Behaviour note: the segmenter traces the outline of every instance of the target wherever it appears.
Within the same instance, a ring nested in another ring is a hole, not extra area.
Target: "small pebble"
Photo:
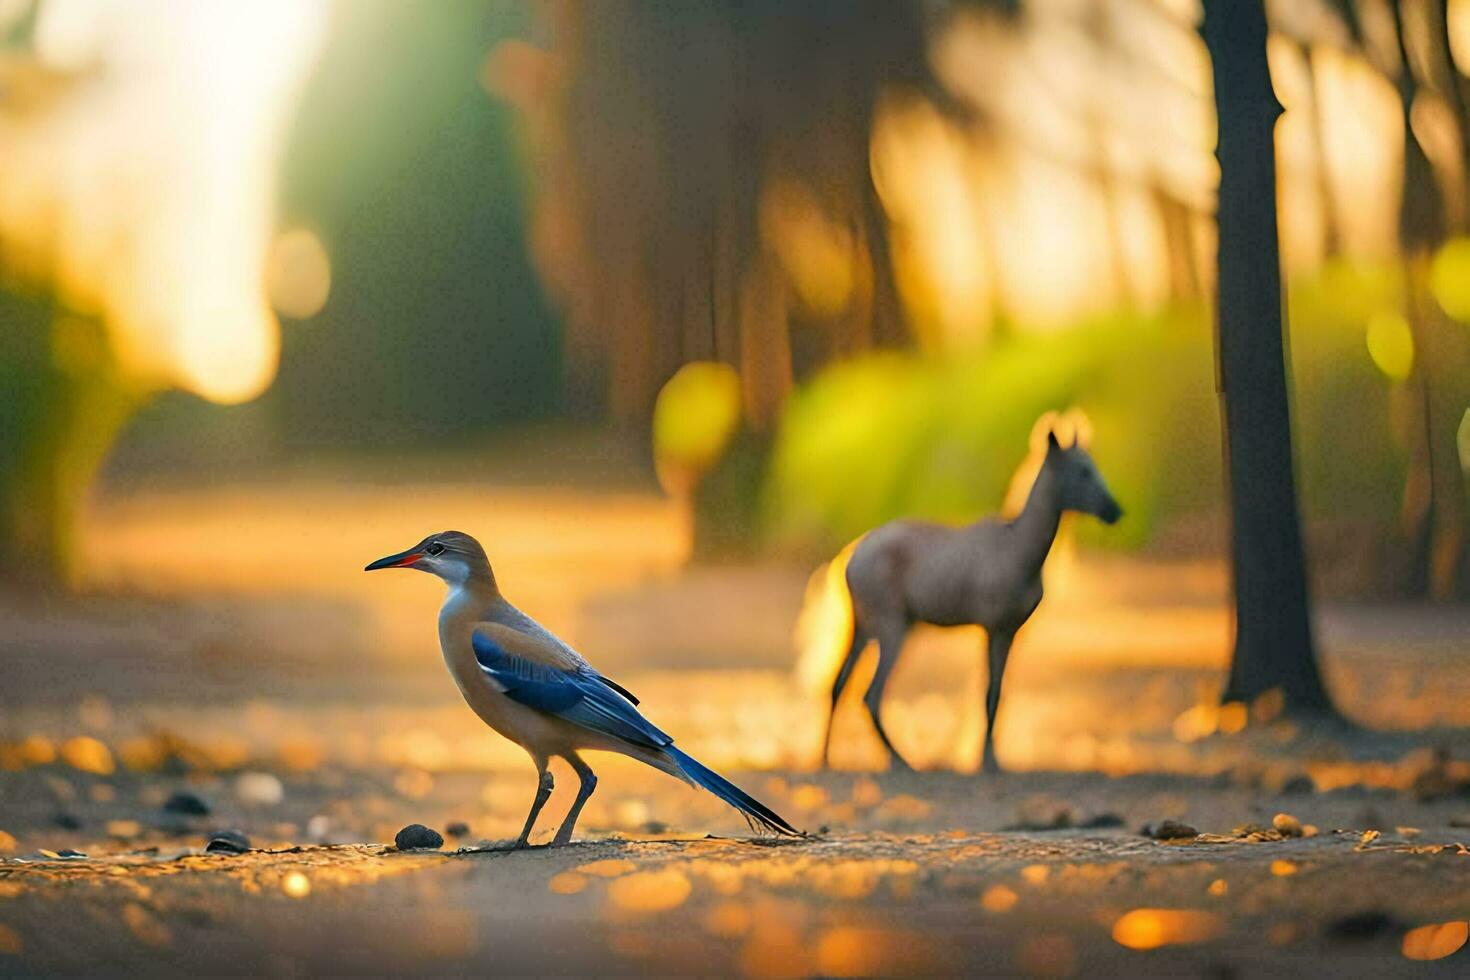
[[[244,803],[262,806],[272,806],[280,803],[284,797],[284,787],[279,778],[268,772],[253,771],[242,773],[236,780],[235,791],[238,798]]]
[[[1147,824],[1141,830],[1142,835],[1157,840],[1166,840],[1197,837],[1199,832],[1194,827],[1178,821],[1168,819]]]
[[[56,853],[59,858],[70,859],[83,859],[89,857],[86,853],[73,849],[62,849]]]
[[[1304,835],[1302,823],[1296,817],[1283,812],[1275,815],[1272,822],[1273,827],[1285,838],[1298,838]]]
[[[331,830],[330,818],[322,814],[316,814],[309,819],[306,826],[306,834],[312,841],[323,842]]]
[[[209,853],[241,854],[250,850],[252,845],[248,837],[239,831],[229,830],[214,832],[205,849]]]
[[[208,816],[211,812],[211,808],[207,802],[196,793],[185,790],[172,793],[165,802],[162,807],[165,812],[175,814],[193,816]]]
[[[410,824],[399,831],[395,837],[395,846],[401,851],[424,849],[437,849],[443,846],[444,841],[442,836],[437,832],[421,824]]]
[[[455,838],[461,838],[467,836],[470,832],[470,827],[465,821],[453,821],[448,824],[445,829],[445,833],[449,836]]]

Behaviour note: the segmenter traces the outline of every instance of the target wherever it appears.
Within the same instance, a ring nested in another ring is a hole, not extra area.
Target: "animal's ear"
[[[1061,448],[1054,429],[1049,429],[1047,435],[1048,451],[1057,451]]]

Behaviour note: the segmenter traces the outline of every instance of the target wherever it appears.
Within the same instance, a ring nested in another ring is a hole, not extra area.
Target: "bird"
[[[548,761],[558,756],[569,764],[580,780],[577,796],[551,842],[554,847],[569,843],[581,811],[597,786],[597,776],[579,753],[587,749],[620,753],[711,793],[741,813],[754,831],[793,837],[806,836],[780,815],[676,746],[673,738],[645,718],[638,708],[639,699],[624,687],[599,673],[575,650],[504,597],[483,546],[468,533],[447,531],[430,535],[407,550],[370,562],[364,571],[403,567],[433,574],[448,584],[448,594],[439,614],[439,640],[445,664],[469,707],[493,730],[526,750],[538,771],[538,784],[527,819],[514,847],[527,848],[532,828],[555,786]]]

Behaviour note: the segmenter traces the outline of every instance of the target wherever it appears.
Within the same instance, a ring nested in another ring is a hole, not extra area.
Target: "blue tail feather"
[[[753,826],[786,836],[806,836],[774,811],[672,744],[664,747],[664,751],[674,760],[685,775],[696,784],[711,793],[742,813]]]

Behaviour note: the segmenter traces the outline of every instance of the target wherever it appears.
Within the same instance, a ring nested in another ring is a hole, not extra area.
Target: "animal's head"
[[[366,566],[366,571],[388,568],[410,568],[434,574],[452,585],[462,585],[473,577],[483,577],[489,575],[489,562],[481,545],[470,535],[457,531],[445,531],[427,537],[409,549],[377,560]]]
[[[1094,461],[1079,440],[1069,447],[1063,449],[1054,432],[1049,431],[1045,465],[1055,473],[1058,480],[1060,506],[1064,509],[1090,514],[1110,525],[1119,520],[1123,512],[1106,485]]]

